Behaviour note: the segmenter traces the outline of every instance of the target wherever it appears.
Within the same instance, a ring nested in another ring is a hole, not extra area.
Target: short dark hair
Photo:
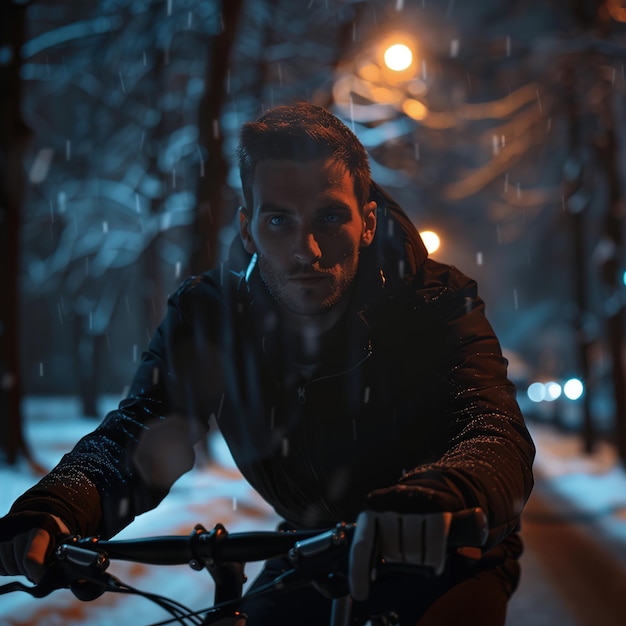
[[[369,161],[366,150],[353,132],[340,120],[324,108],[307,103],[278,106],[266,112],[255,121],[246,123],[242,127],[237,152],[239,168],[245,202],[252,210],[252,188],[256,165],[261,161],[267,159],[290,159],[301,161],[332,157],[345,166],[354,181],[355,194],[361,211],[368,200],[371,177]]]

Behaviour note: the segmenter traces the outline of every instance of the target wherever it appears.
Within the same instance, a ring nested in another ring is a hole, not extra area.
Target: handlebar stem
[[[202,550],[197,549],[199,543],[209,543],[213,544],[212,554],[216,544],[227,539],[228,533],[223,524],[219,523],[209,532],[200,524],[196,525],[190,535],[190,550],[193,556],[189,563],[192,569],[200,570],[206,567],[213,579],[215,584],[214,605],[227,601],[241,598],[244,584],[247,580],[244,570],[245,563],[233,561],[227,562],[218,561],[214,558],[201,556]]]

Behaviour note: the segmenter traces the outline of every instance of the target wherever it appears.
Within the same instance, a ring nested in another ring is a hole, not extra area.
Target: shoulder
[[[435,335],[453,327],[464,327],[473,318],[484,318],[484,305],[477,293],[476,281],[466,275],[454,266],[441,263],[428,258],[423,263],[416,274],[407,282],[388,291],[385,296],[374,301],[367,308],[368,320],[374,328],[394,328],[399,332],[429,333]]]
[[[440,288],[445,289],[451,292],[466,292],[470,291],[476,293],[477,289],[476,281],[454,266],[442,263],[429,258],[425,260],[416,276],[413,284],[418,290],[422,288]]]
[[[441,263],[428,258],[422,265],[410,285],[409,296],[417,307],[429,307],[441,317],[457,316],[461,314],[484,306],[482,301],[478,295],[477,283],[474,279],[466,275],[454,266]]]
[[[188,277],[169,298],[169,305],[183,312],[188,312],[198,308],[202,309],[208,306],[222,305],[229,308],[239,292],[242,275],[238,272],[232,271],[223,263],[202,274]]]

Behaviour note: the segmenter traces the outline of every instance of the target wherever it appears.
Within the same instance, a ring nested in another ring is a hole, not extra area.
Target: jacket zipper
[[[367,354],[354,365],[343,371],[318,377],[311,380],[298,387],[297,390],[298,400],[299,404],[306,404],[306,389],[312,384],[325,380],[336,378],[347,374],[359,367],[368,359],[371,357],[373,351],[372,348],[371,341],[368,341]]]
[[[347,369],[339,372],[318,377],[305,383],[297,388],[298,403],[302,405],[306,404],[306,388],[310,386],[311,384],[345,375],[349,373],[362,365],[365,361],[371,357],[373,351],[370,334],[367,345],[367,354],[355,364]],[[261,340],[263,353],[271,364],[271,358],[267,352],[266,343],[266,338],[264,335]],[[363,310],[358,313],[358,315],[367,328],[369,329],[369,325],[364,315],[365,311]]]

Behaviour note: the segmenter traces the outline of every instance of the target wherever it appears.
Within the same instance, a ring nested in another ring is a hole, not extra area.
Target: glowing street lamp
[[[408,69],[411,65],[413,61],[413,54],[411,50],[407,45],[401,43],[397,43],[388,47],[385,51],[383,56],[385,64],[388,68],[394,71],[401,72]]]
[[[439,249],[441,243],[440,238],[435,232],[431,231],[421,231],[420,235],[429,254],[433,253]]]
[[[424,119],[429,112],[420,100],[428,90],[423,76],[418,78],[416,70],[420,54],[419,45],[413,36],[399,29],[394,32],[389,30],[381,36],[372,37],[365,46],[356,53],[351,63],[346,63],[338,74],[333,86],[334,101],[354,120],[356,116],[361,121],[368,117],[366,110],[370,104],[391,107],[417,121]],[[359,103],[355,103],[354,95],[358,96]],[[371,110],[378,116],[376,109]]]

